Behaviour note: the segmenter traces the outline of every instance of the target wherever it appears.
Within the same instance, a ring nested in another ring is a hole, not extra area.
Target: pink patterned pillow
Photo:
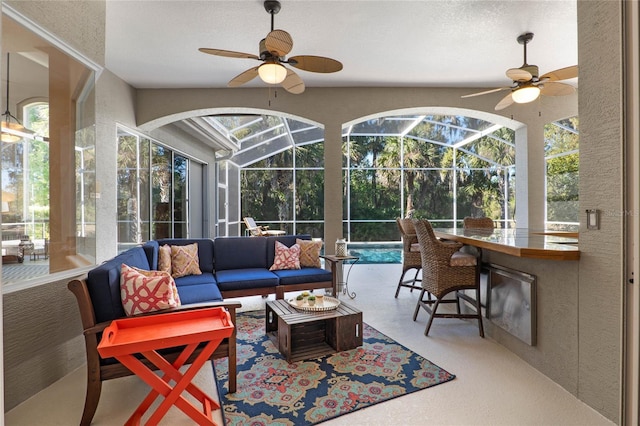
[[[175,245],[171,246],[171,276],[175,278],[190,275],[201,275],[202,273],[199,267],[198,246],[197,242],[189,245],[179,246]]]
[[[176,306],[180,306],[181,304],[178,291],[177,286],[173,278],[174,277],[170,277],[170,282],[169,284],[171,288],[174,299],[177,304]],[[148,277],[154,277],[168,273],[165,271],[149,271],[141,269],[135,267],[131,267],[140,273]]]
[[[132,267],[122,263],[120,285],[122,302],[126,315],[130,316],[142,313],[149,312],[180,306],[180,302],[175,283],[173,279],[167,272],[157,271],[147,271]]]
[[[275,241],[275,253],[274,262],[269,270],[300,269],[300,263],[299,259],[300,251],[300,247],[297,243],[288,248],[283,244],[278,241]]]
[[[165,244],[165,245],[159,247],[158,264],[158,270],[161,271],[167,272],[170,274],[172,273],[171,264],[172,266],[171,260],[172,262],[171,255],[171,246]]]

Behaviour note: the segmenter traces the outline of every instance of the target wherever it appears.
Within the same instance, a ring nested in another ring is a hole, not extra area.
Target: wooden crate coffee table
[[[334,310],[315,312],[300,311],[292,306],[285,300],[276,300],[266,302],[266,332],[288,362],[314,358],[337,352],[353,349],[363,344],[362,312],[355,308],[343,302]]]

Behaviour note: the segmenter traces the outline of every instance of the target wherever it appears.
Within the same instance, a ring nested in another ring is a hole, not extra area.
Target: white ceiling
[[[307,87],[344,87],[348,86],[489,87],[508,86],[511,82],[504,74],[507,69],[522,66],[524,49],[515,39],[524,32],[532,32],[536,35],[527,48],[528,62],[539,66],[540,74],[578,63],[576,0],[500,1],[464,0],[428,1],[343,1],[281,0],[282,10],[275,17],[275,29],[285,29],[293,37],[294,46],[289,56],[302,55],[327,56],[341,61],[345,69],[335,74],[321,74],[299,71]],[[258,54],[258,42],[270,32],[270,15],[265,11],[262,0],[210,1],[135,1],[107,0],[106,68],[136,88],[211,88],[226,87],[227,82],[243,71],[259,64],[255,60],[220,57],[199,53],[199,46]],[[247,87],[265,85],[258,78]]]

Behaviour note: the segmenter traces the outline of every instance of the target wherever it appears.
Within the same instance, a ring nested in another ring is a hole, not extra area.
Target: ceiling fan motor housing
[[[262,39],[259,44],[259,52],[260,52],[259,56],[261,60],[276,59],[284,60],[284,57],[280,57],[276,54],[270,52],[266,46],[266,39]]]
[[[534,81],[537,81],[539,76],[539,69],[537,65],[530,65],[526,64],[521,67],[521,69],[526,71],[530,73],[531,74]]]

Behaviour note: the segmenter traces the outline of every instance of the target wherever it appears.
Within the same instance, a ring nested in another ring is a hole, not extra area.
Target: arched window
[[[315,237],[322,237],[324,232],[324,130],[314,124],[297,119],[256,114],[210,116],[205,118],[214,127],[223,131],[237,148],[231,156],[218,162],[218,213],[219,235],[238,235],[242,233],[240,222],[244,216],[253,217],[259,225],[266,225],[273,229],[280,229],[292,234],[309,234]]]
[[[344,234],[351,241],[393,241],[399,239],[394,218],[408,215],[431,220],[438,227],[450,227],[460,223],[465,216],[489,216],[505,228],[512,225],[515,196],[515,132],[498,124],[466,116],[429,114],[378,117],[352,125],[343,132],[344,171],[346,191],[344,201]]]
[[[23,120],[24,126],[32,131],[37,135],[44,138],[48,138],[49,134],[49,103],[45,100],[28,100],[28,101],[21,103]]]

